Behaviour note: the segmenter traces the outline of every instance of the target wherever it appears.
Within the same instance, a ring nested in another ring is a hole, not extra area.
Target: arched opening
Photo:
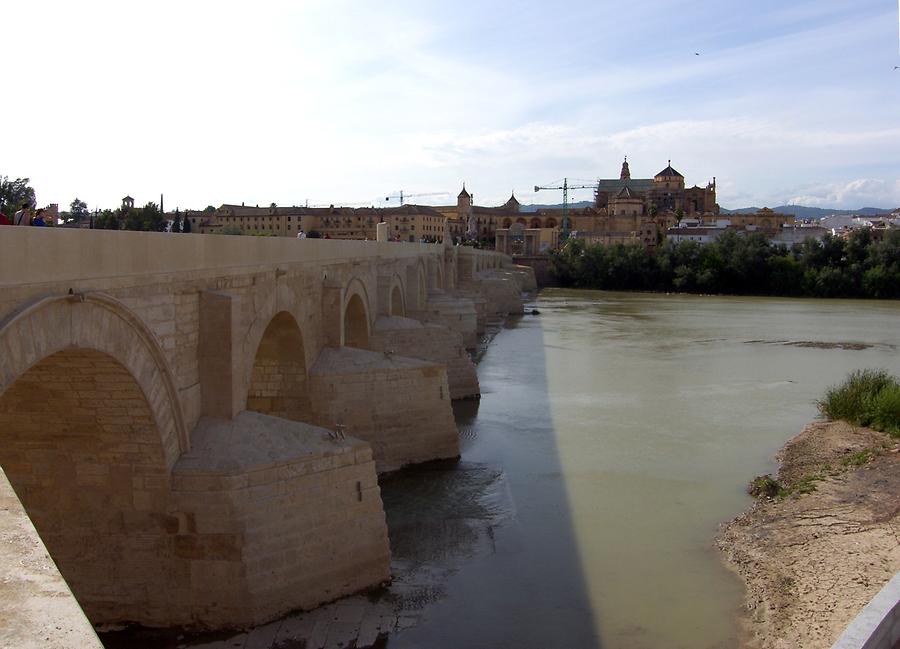
[[[541,222],[539,218],[535,217],[536,218],[532,218],[530,227],[533,229],[537,229],[541,227]]]
[[[90,620],[95,624],[128,620],[150,624],[166,622],[170,591],[177,586],[171,563],[173,520],[169,515],[169,473],[159,429],[147,398],[130,371],[109,355],[92,349],[69,347],[48,355],[20,375],[0,396],[0,463],[51,555]]]
[[[344,317],[344,345],[349,347],[364,348],[368,346],[369,330],[367,312],[362,299],[359,294],[353,294],[347,304]]]
[[[418,269],[417,293],[418,301],[418,307],[421,309],[425,308],[427,300],[427,285],[424,267],[421,264]]]
[[[393,285],[391,292],[391,316],[405,316],[405,310],[403,305],[402,294],[398,285]]]
[[[557,222],[552,218],[548,218],[546,222],[546,228],[553,228],[557,227]]]
[[[301,331],[292,315],[286,312],[280,312],[271,321],[264,332],[256,353],[248,393],[246,409],[297,421],[308,421],[310,413],[305,353]]]
[[[505,218],[502,223],[502,227],[507,229],[512,225],[512,221],[511,218]]]
[[[516,220],[516,223],[523,225],[523,226],[526,225],[526,219],[521,217]]]

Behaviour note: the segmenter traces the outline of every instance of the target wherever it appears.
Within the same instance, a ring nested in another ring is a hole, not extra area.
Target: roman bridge
[[[211,628],[255,624],[388,581],[390,551],[376,473],[423,461],[459,455],[451,399],[479,396],[477,378],[468,353],[488,320],[521,311],[521,291],[534,288],[533,275],[496,253],[442,245],[25,228],[0,229],[0,496],[3,570],[20,576],[0,586],[0,617],[32,630],[43,606],[66,588],[34,577],[14,548],[44,544],[92,624],[130,621],[152,626],[186,625]]]

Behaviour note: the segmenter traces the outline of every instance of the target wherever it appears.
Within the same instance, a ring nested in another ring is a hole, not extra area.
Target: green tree
[[[118,211],[114,211],[106,209],[99,213],[94,220],[94,229],[102,229],[119,230],[121,225],[119,220]]]
[[[36,201],[35,192],[33,188],[29,186],[30,178],[18,178],[14,180],[10,180],[7,176],[0,176],[0,209],[10,217],[21,208],[22,204],[35,205]]]
[[[87,204],[76,197],[70,204],[70,216],[67,222],[71,222],[78,223],[85,219],[89,219],[89,213]]]
[[[148,202],[144,207],[138,208],[121,208],[120,219],[124,219],[124,229],[135,231],[151,231],[160,232],[165,230],[166,222],[156,203]]]

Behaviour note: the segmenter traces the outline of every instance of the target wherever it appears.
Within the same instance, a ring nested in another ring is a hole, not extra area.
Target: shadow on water
[[[456,403],[455,412],[461,435],[462,459],[457,463],[433,463],[400,471],[381,481],[394,558],[395,590],[431,583],[430,596],[417,600],[422,606],[418,623],[389,639],[391,649],[419,647],[446,648],[487,647],[495,648],[598,647],[591,604],[585,585],[556,442],[548,394],[540,319],[528,317],[512,320],[481,357],[478,372],[484,395],[480,401]]]
[[[462,456],[459,460],[430,462],[380,477],[392,552],[392,585],[367,596],[353,597],[308,613],[296,614],[249,632],[186,636],[175,630],[131,629],[102,636],[107,647],[197,647],[216,649],[235,646],[278,648],[302,646],[306,649],[322,646],[452,649],[482,648],[543,649],[550,647],[588,649],[599,647],[591,604],[584,581],[550,410],[541,321],[535,317],[512,318],[504,330],[489,333],[477,355],[483,399],[453,404],[460,435]],[[325,624],[342,624],[351,618],[359,628],[377,623],[377,638],[351,632],[346,642],[332,642],[330,631],[320,644],[301,630],[306,627],[312,636]]]

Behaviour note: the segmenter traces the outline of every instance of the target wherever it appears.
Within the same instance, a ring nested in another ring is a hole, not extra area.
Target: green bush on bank
[[[833,420],[843,420],[855,425],[871,427],[878,430],[887,432],[895,436],[900,436],[900,380],[883,370],[864,369],[851,372],[842,384],[829,388],[823,399],[817,402],[818,410],[826,417]]]

